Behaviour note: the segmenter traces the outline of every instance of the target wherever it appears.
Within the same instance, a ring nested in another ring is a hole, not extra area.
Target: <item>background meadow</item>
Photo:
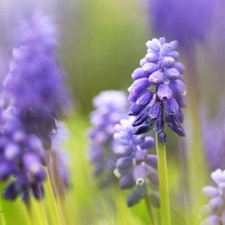
[[[144,200],[134,207],[128,208],[125,201],[130,191],[121,191],[117,185],[103,189],[99,189],[96,184],[96,179],[93,174],[93,169],[88,159],[88,143],[87,130],[91,125],[89,121],[89,113],[93,110],[92,99],[103,90],[124,90],[128,94],[127,89],[132,83],[131,74],[139,65],[139,61],[146,53],[145,43],[154,37],[159,38],[153,29],[152,5],[150,0],[80,0],[14,1],[1,0],[0,5],[0,77],[2,81],[5,77],[14,42],[16,25],[21,14],[31,11],[36,8],[41,9],[55,20],[59,31],[60,45],[58,52],[60,59],[60,63],[66,73],[66,81],[69,88],[73,102],[73,108],[65,121],[70,131],[70,136],[65,146],[68,157],[68,165],[70,185],[64,199],[54,205],[47,194],[41,203],[32,198],[33,210],[33,219],[30,220],[25,206],[20,197],[13,201],[8,201],[0,197],[0,225],[16,225],[42,225],[70,225],[74,224],[85,225],[138,225],[151,224]],[[207,152],[205,148],[208,144],[204,129],[210,129],[211,122],[221,114],[220,109],[225,107],[224,91],[225,78],[224,73],[225,47],[225,5],[222,0],[214,1],[212,18],[204,41],[198,41],[192,46],[185,48],[179,45],[180,61],[186,66],[185,79],[190,75],[187,85],[187,95],[190,105],[184,110],[185,116],[184,128],[186,132],[186,138],[177,137],[173,132],[168,130],[167,155],[169,187],[172,221],[173,225],[184,224],[201,224],[200,207],[206,200],[201,192],[201,187],[211,184],[210,175],[211,171],[210,164],[207,159]],[[215,143],[215,155],[211,156],[215,160],[216,168],[225,169],[225,164],[218,164],[225,159],[225,149],[217,149],[218,136],[216,131],[211,133],[210,143]],[[222,133],[225,126],[225,119],[222,112],[221,121],[217,128]],[[195,57],[189,62],[187,55],[191,47]],[[153,210],[159,220],[160,214],[159,209]],[[6,182],[0,182],[1,191],[6,186]],[[195,64],[195,75],[189,66]],[[196,90],[198,97],[194,99],[193,94]],[[57,209],[52,214],[51,207],[56,207]],[[62,223],[55,224],[55,217]],[[43,212],[46,217],[48,222],[44,222]],[[173,41],[169,38],[165,36],[168,41]]]

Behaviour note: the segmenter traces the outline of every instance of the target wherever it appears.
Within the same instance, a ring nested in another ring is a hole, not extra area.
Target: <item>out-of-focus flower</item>
[[[225,171],[223,171],[219,169],[215,170],[217,171],[212,172],[211,177],[214,181],[214,185],[212,186],[206,186],[203,188],[203,192],[205,196],[209,198],[209,200],[208,204],[204,206],[201,210],[201,214],[204,219],[201,224],[202,225],[217,225],[224,224],[225,222],[225,175]]]
[[[2,110],[2,116],[1,114],[2,122],[0,141],[0,146],[1,150],[0,155],[0,180],[7,180],[11,175],[15,178],[7,187],[4,192],[4,197],[13,201],[18,195],[22,194],[22,197],[25,202],[29,201],[30,195],[30,189],[38,200],[43,197],[44,192],[42,184],[45,179],[47,175],[44,167],[47,163],[48,159],[47,153],[43,147],[41,140],[34,134],[29,134],[24,130],[19,117],[20,110],[13,106],[9,106],[6,110]]]
[[[110,184],[115,181],[115,176],[113,172],[115,168],[115,158],[112,149],[114,129],[114,125],[119,122],[122,118],[127,117],[128,104],[127,97],[125,93],[121,91],[110,90],[108,91],[104,91],[94,98],[93,105],[95,109],[90,115],[90,120],[92,127],[89,129],[88,134],[90,139],[89,148],[89,161],[93,164],[94,168],[94,173],[96,177],[99,177],[99,186],[102,187],[106,186]]]
[[[142,198],[146,197],[148,194],[148,186],[150,186],[152,190],[158,190],[158,176],[156,172],[157,166],[157,157],[153,154],[149,154],[149,149],[154,146],[154,139],[151,137],[144,134],[136,135],[134,133],[134,128],[132,124],[135,118],[131,117],[128,119],[122,119],[120,123],[115,126],[116,133],[114,134],[114,138],[115,142],[113,147],[114,153],[117,159],[116,163],[116,167],[115,174],[121,179],[119,184],[121,189],[133,189],[135,186],[135,189],[129,196],[127,200],[127,205],[130,207],[140,202]],[[157,192],[153,192],[150,199],[153,199],[154,203],[156,199],[160,200]]]
[[[220,169],[225,169],[225,115],[225,110],[224,106],[222,106],[218,114],[215,118],[211,119],[205,115],[206,116],[202,116],[203,120],[203,127],[202,131],[203,135],[203,143],[205,155],[208,162],[209,168],[210,166],[211,171],[213,171],[219,168]]]
[[[68,94],[63,79],[63,73],[61,69],[56,55],[57,39],[56,30],[49,18],[38,11],[35,11],[30,20],[22,20],[19,29],[19,35],[17,47],[13,49],[13,58],[9,64],[9,71],[4,81],[4,89],[2,96],[5,105],[14,105],[20,109],[20,117],[25,129],[29,133],[36,133],[42,140],[46,148],[50,148],[50,134],[55,132],[55,124],[54,119],[64,115],[67,111],[69,106],[69,101]]]
[[[39,199],[43,197],[44,193],[43,182],[47,179],[46,166],[50,168],[54,161],[61,161],[61,157],[57,148],[54,144],[54,150],[51,150],[51,141],[56,142],[55,138],[51,137],[57,132],[56,118],[61,117],[68,108],[69,102],[67,93],[63,81],[62,72],[58,64],[55,54],[56,40],[55,29],[48,18],[39,12],[35,12],[30,20],[23,21],[20,27],[22,36],[20,36],[19,47],[13,50],[13,59],[9,64],[9,72],[4,82],[3,92],[1,94],[0,147],[0,180],[3,181],[13,176],[13,180],[9,184],[4,191],[4,198],[14,200],[18,195],[22,195],[23,201],[28,202],[32,191],[35,198]],[[55,169],[65,184],[68,184],[68,177],[63,163],[54,163]],[[51,151],[55,159],[51,159]]]
[[[176,39],[180,43],[183,48],[187,48],[192,45],[196,40],[201,42],[205,40],[208,32],[212,23],[214,8],[214,4],[215,4],[213,0],[187,0],[183,1],[177,0],[148,0],[150,7],[150,18],[153,30],[157,36],[165,36],[171,39]]]
[[[136,127],[135,132],[137,134],[143,133],[154,127],[159,139],[162,143],[166,143],[166,135],[164,131],[164,122],[171,129],[180,136],[186,136],[181,124],[184,118],[183,113],[181,108],[187,107],[186,88],[183,76],[184,68],[183,64],[177,61],[179,57],[179,53],[173,50],[178,46],[177,41],[173,41],[167,44],[165,38],[154,39],[146,43],[148,50],[146,56],[140,62],[140,67],[134,70],[132,77],[134,81],[132,85],[127,89],[130,93],[129,100],[132,104],[129,115],[136,116],[136,120],[132,124]]]

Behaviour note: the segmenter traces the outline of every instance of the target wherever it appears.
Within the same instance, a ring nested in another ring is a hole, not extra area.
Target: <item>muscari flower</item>
[[[25,202],[29,201],[30,197],[30,190],[32,190],[34,196],[38,199],[42,198],[44,194],[43,183],[47,176],[44,166],[47,165],[48,159],[47,153],[43,147],[41,140],[34,134],[29,134],[24,130],[19,118],[20,111],[14,106],[9,106],[6,110],[2,110],[1,116],[2,120],[1,126],[0,145],[0,180],[4,181],[13,176],[14,178],[5,189],[3,194],[6,199],[13,200],[19,195],[22,195],[22,197]]]
[[[211,173],[211,177],[215,183],[211,186],[205,186],[202,191],[209,200],[208,204],[204,206],[201,210],[201,215],[203,219],[201,225],[218,225],[225,224],[225,170],[223,171],[219,169],[217,169],[217,170]]]
[[[3,84],[4,86],[4,90],[2,96],[5,106],[12,104],[21,109],[19,116],[27,133],[36,133],[41,138],[46,149],[50,148],[51,142],[50,135],[56,131],[55,120],[66,114],[70,104],[67,91],[63,80],[63,72],[59,65],[59,63],[56,52],[56,48],[58,44],[56,30],[50,19],[39,11],[35,11],[30,20],[26,19],[22,20],[18,30],[21,35],[19,37],[17,41],[17,47],[14,48],[12,52],[13,57],[9,64],[9,70]]]
[[[129,207],[133,206],[141,201],[141,199],[147,196],[149,197],[154,206],[159,207],[158,183],[158,176],[156,171],[157,167],[157,156],[149,153],[151,152],[148,150],[154,146],[154,139],[150,136],[145,135],[147,134],[134,135],[134,128],[132,124],[135,118],[131,117],[128,119],[122,119],[121,122],[115,125],[115,131],[114,138],[115,142],[113,147],[114,153],[117,159],[116,164],[116,169],[114,172],[120,179],[119,185],[121,189],[132,189],[131,193],[127,199],[127,204]],[[151,192],[149,195],[148,190],[151,186]]]
[[[39,12],[35,12],[30,21],[23,21],[21,26],[22,34],[17,48],[13,49],[13,58],[9,65],[9,71],[5,80],[1,97],[0,142],[0,180],[5,181],[10,177],[14,177],[4,191],[3,195],[7,199],[14,200],[17,196],[22,195],[23,201],[28,202],[32,191],[35,198],[39,199],[43,197],[44,193],[43,182],[47,179],[46,167],[49,167],[49,157],[51,157],[51,150],[52,135],[57,132],[56,118],[63,115],[69,103],[67,92],[63,81],[62,72],[58,65],[57,59],[55,55],[56,40],[55,35],[55,30],[48,18]],[[60,161],[60,156],[55,153],[55,157]]]
[[[90,120],[92,127],[88,130],[89,142],[89,159],[92,164],[94,168],[94,175],[99,178],[99,186],[104,187],[114,182],[116,178],[113,172],[115,168],[115,158],[112,150],[114,129],[114,125],[119,122],[122,118],[126,117],[128,107],[128,103],[127,98],[125,93],[121,91],[110,90],[108,91],[104,91],[94,98],[93,105],[95,109],[90,115]]]
[[[130,93],[128,100],[132,103],[129,114],[131,116],[135,116],[136,118],[132,125],[136,128],[134,132],[138,134],[146,132],[154,127],[159,139],[163,144],[166,143],[166,135],[164,131],[164,123],[172,130],[180,136],[186,136],[181,124],[183,121],[184,117],[182,109],[187,106],[186,90],[186,86],[182,75],[185,69],[182,63],[178,62],[179,53],[173,50],[178,46],[178,41],[173,41],[167,44],[165,38],[155,39],[147,42],[146,45],[148,49],[145,57],[140,62],[140,67],[134,70],[132,77],[134,81],[132,85],[127,89]]]
[[[225,109],[223,105],[219,111],[218,115],[215,116],[215,118],[210,118],[206,115],[202,116],[202,121],[203,125],[202,128],[202,132],[204,152],[210,169],[213,171],[217,169],[225,169],[225,154],[224,150],[225,142],[225,119],[224,115]],[[204,109],[204,114],[205,114],[205,110]],[[212,140],[213,137],[213,142]]]
[[[214,6],[214,1],[210,0],[187,0],[183,1],[177,0],[149,0],[150,11],[152,28],[156,35],[161,36],[165,36],[169,38],[178,40],[182,47],[187,48],[195,42],[197,41],[201,42],[205,40],[213,20]]]

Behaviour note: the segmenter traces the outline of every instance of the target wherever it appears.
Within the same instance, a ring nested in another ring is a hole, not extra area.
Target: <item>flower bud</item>
[[[154,85],[158,85],[163,83],[164,77],[163,73],[159,71],[156,71],[152,73],[149,78],[150,84]]]
[[[173,67],[174,68],[170,68],[165,71],[165,75],[168,79],[172,80],[179,79],[180,75],[181,76],[179,71],[175,68]]]
[[[167,68],[173,67],[175,63],[175,59],[174,58],[169,56],[165,56],[164,58],[163,56],[162,65]]]
[[[134,187],[135,186],[135,182],[133,178],[133,175],[129,173],[129,174],[124,175],[120,180],[119,185],[121,189],[130,189]]]
[[[165,84],[161,84],[158,88],[157,94],[160,100],[162,101],[166,101],[172,97],[173,95],[173,93],[170,87],[168,86],[170,85]]]

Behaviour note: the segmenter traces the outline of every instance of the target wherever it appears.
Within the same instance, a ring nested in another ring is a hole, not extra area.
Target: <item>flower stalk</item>
[[[61,225],[63,224],[61,219],[63,218],[60,218],[60,212],[57,205],[55,196],[54,195],[54,191],[52,187],[52,185],[50,179],[48,179],[46,181],[46,187],[45,185],[46,191],[46,198],[48,202],[49,210],[50,208],[51,217],[53,220],[55,225]],[[50,178],[50,175],[48,170],[48,177]]]
[[[158,225],[156,218],[154,213],[153,208],[148,195],[146,195],[145,199],[146,207],[148,212],[150,223],[152,225]]]
[[[158,165],[159,183],[160,203],[160,204],[161,224],[166,225],[171,225],[170,202],[169,199],[168,174],[167,168],[166,153],[166,145],[164,145],[158,140],[158,136],[156,133],[156,148],[158,160]]]

